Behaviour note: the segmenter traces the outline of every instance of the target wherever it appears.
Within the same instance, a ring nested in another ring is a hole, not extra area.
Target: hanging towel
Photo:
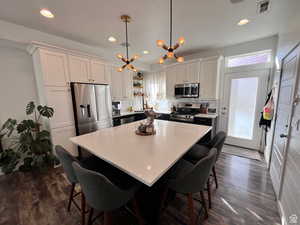
[[[268,132],[268,130],[271,126],[272,119],[273,119],[274,109],[273,90],[272,92],[272,89],[268,95],[263,111],[262,113],[261,111],[261,118],[259,124],[260,127],[265,127],[266,132]],[[264,116],[264,112],[265,108],[267,112],[268,111],[273,111],[272,113],[270,112],[269,113],[269,118],[267,115],[268,113],[266,113],[267,120]],[[272,104],[271,108],[269,108],[270,104]],[[273,102],[272,103],[268,104],[269,102]],[[272,114],[272,116],[270,115]]]

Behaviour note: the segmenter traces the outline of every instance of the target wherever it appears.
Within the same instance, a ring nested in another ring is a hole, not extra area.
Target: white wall
[[[33,65],[31,56],[27,53],[24,47],[15,44],[11,42],[0,40],[0,78],[1,76],[0,85],[0,120],[1,124],[6,121],[7,118],[15,118],[20,120],[25,118],[25,110],[26,104],[30,101],[36,101],[37,97],[35,81],[33,69]]]

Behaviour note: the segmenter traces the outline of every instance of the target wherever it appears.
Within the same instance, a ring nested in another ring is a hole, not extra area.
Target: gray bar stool
[[[93,218],[94,209],[104,214],[104,224],[109,225],[112,223],[111,212],[124,206],[131,200],[133,200],[134,210],[136,215],[138,219],[139,225],[143,225],[143,220],[140,214],[137,202],[134,196],[136,192],[140,186],[139,183],[132,184],[129,188],[127,183],[127,189],[122,189],[114,183],[112,182],[110,177],[107,177],[100,173],[86,169],[80,166],[78,162],[73,162],[73,167],[80,184],[83,192],[86,198],[87,203],[91,209],[89,214],[88,225],[92,224],[98,216]],[[127,177],[125,176],[121,180],[127,181]]]
[[[58,146],[55,146],[56,155],[57,155],[60,162],[68,179],[71,184],[71,189],[68,202],[67,210],[70,211],[71,206],[72,202],[76,208],[81,212],[82,220],[82,225],[85,225],[85,215],[88,211],[85,211],[85,200],[84,196],[82,192],[76,192],[75,189],[77,183],[78,185],[78,181],[74,170],[72,166],[73,161],[74,162],[80,162],[68,152],[61,146],[57,145]],[[75,200],[75,197],[79,196],[80,194],[81,196],[81,206],[78,205]]]
[[[171,169],[167,177],[167,189],[171,189],[177,193],[179,193],[187,195],[189,212],[190,220],[190,225],[194,225],[195,223],[194,209],[193,194],[196,193],[200,193],[202,204],[205,211],[206,219],[208,216],[208,211],[205,200],[203,192],[210,175],[211,171],[216,159],[217,153],[217,149],[213,148],[215,149],[210,150],[209,154],[203,158],[199,160],[195,165],[183,159],[178,162],[173,169]],[[166,190],[162,198],[162,207],[167,196],[167,192]]]
[[[216,148],[217,150],[216,163],[219,157],[226,139],[226,133],[220,130],[210,142],[204,145],[205,144],[196,144],[189,150],[187,154],[185,154],[184,159],[194,164],[198,162],[200,159],[208,155],[208,154],[212,148]],[[212,206],[211,197],[210,182],[208,181],[207,185],[209,204],[209,208],[213,207]],[[216,187],[217,189],[218,187],[218,183],[217,176],[215,168],[215,163],[212,169],[212,171]]]

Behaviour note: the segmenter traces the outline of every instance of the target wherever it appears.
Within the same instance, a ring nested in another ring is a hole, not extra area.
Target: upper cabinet
[[[94,59],[90,59],[85,57],[69,55],[69,56],[70,77],[72,82],[96,83],[101,84],[107,84],[108,82],[106,81],[105,72],[105,65],[102,61]]]
[[[117,67],[112,67],[111,70],[111,93],[112,97],[114,100],[118,100],[123,98],[123,88],[122,79],[123,73],[117,71]]]
[[[219,87],[220,61],[220,57],[211,57],[213,58],[202,59],[200,64],[200,98],[203,99],[218,99],[219,95]]]
[[[133,74],[131,71],[125,70],[123,72],[119,72],[117,71],[117,67],[112,67],[111,74],[111,83],[110,81],[111,86],[111,90],[112,98],[115,100],[129,99],[133,97]]]
[[[219,92],[219,78],[221,57],[212,57],[198,60],[194,60],[190,62],[186,62],[181,64],[170,65],[165,68],[166,76],[166,95],[168,99],[174,98],[174,87],[176,84],[193,83],[200,83],[200,90],[199,99],[218,99],[219,95],[218,90]]]
[[[122,88],[123,94],[123,98],[128,99],[129,99],[133,97],[133,72],[132,72],[128,70],[124,70],[122,75],[122,79],[123,89]]]
[[[195,83],[199,83],[200,79],[199,81],[200,69],[200,62],[198,61],[195,62],[187,63],[186,68],[186,80],[185,82]]]
[[[42,80],[43,85],[48,86],[52,86],[61,87],[68,86],[69,80],[69,76],[67,60],[67,55],[63,53],[58,52],[54,52],[42,49],[39,49],[34,56],[34,60],[39,63],[35,64],[35,69],[38,70],[40,77],[43,81]]]
[[[186,64],[178,64],[174,66],[175,72],[174,76],[176,76],[176,84],[181,84],[187,82],[188,82],[188,80],[186,74],[187,68]]]
[[[90,75],[90,60],[87,58],[82,57],[78,56],[69,55],[69,60],[70,76],[70,80],[73,82],[83,82],[88,83],[86,82],[91,82]]]
[[[172,66],[166,68],[166,96],[169,100],[170,99],[174,98],[175,95],[174,88],[177,82],[177,68]]]
[[[96,60],[91,60],[91,67],[90,80],[92,80],[92,82],[102,84],[106,84],[108,83],[105,76],[105,65],[102,61]]]

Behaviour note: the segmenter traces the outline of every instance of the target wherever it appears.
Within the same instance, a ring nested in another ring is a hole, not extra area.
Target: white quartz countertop
[[[106,128],[95,132],[71,138],[71,142],[84,148],[96,156],[104,160],[130,175],[146,185],[151,186],[162,176],[200,139],[211,130],[211,127],[207,126],[189,124],[159,120],[155,120],[156,135],[150,136],[139,136],[134,133],[141,121],[122,125],[117,127]]]
[[[204,118],[210,118],[214,119],[218,117],[218,114],[204,114],[198,113],[200,114],[196,114],[195,117]]]

